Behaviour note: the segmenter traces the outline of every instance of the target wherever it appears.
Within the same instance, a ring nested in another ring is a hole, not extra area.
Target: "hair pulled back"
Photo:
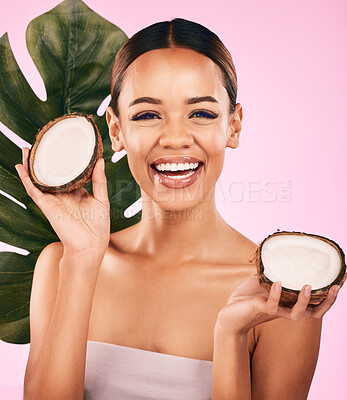
[[[208,57],[220,67],[223,85],[226,89],[230,100],[230,113],[233,114],[235,110],[237,91],[237,77],[236,72],[232,58],[229,52],[217,35],[202,25],[182,18],[176,18],[170,21],[166,21],[155,23],[139,31],[124,43],[116,55],[111,77],[111,106],[116,116],[119,117],[118,100],[122,87],[124,75],[127,69],[132,62],[141,55],[149,51],[157,49],[178,47],[191,49],[200,53]]]

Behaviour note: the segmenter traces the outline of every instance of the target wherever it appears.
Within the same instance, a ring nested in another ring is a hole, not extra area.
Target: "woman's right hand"
[[[78,252],[82,250],[88,250],[105,251],[108,245],[110,236],[110,219],[109,212],[110,208],[107,190],[107,181],[104,170],[104,161],[101,157],[97,162],[92,173],[93,197],[84,187],[72,191],[68,193],[61,193],[53,194],[41,192],[33,183],[28,175],[27,164],[29,149],[23,147],[22,154],[22,163],[15,166],[19,176],[28,194],[33,200],[45,215],[64,246],[64,250],[70,250],[73,252]]]

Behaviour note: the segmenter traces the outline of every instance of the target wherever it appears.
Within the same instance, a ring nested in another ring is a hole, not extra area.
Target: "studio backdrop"
[[[109,0],[64,0],[93,12],[94,29],[102,30],[98,46],[90,46],[89,39],[81,40],[77,60],[72,59],[63,65],[58,57],[51,59],[45,56],[40,29],[43,15],[64,3],[58,0],[1,1],[0,32],[0,87],[2,91],[0,109],[0,274],[2,288],[0,310],[1,337],[0,346],[0,399],[21,400],[25,368],[28,355],[29,298],[34,261],[44,246],[57,238],[42,214],[37,211],[24,192],[13,165],[21,162],[20,148],[31,144],[38,128],[57,116],[61,110],[93,113],[103,137],[106,170],[114,176],[132,178],[123,154],[113,154],[108,138],[105,111],[109,101],[109,77],[115,53],[127,38],[142,28],[156,22],[181,17],[203,24],[218,35],[233,56],[238,80],[238,102],[243,106],[243,121],[239,148],[227,149],[223,172],[216,186],[216,201],[218,209],[227,223],[256,243],[277,230],[298,231],[323,235],[336,241],[347,252],[346,179],[347,163],[346,159],[347,53],[347,3],[341,0],[321,1],[277,1],[273,0],[253,1],[216,0],[212,2],[148,0],[144,2]],[[332,309],[324,316],[320,353],[308,400],[326,399],[345,400],[345,371],[347,355],[346,333],[347,321],[345,306],[347,299],[347,287],[343,287]],[[137,222],[141,217],[141,197],[136,183],[120,201],[115,194],[120,190],[115,180],[110,184],[112,215],[111,228],[113,232]],[[71,63],[95,57],[94,71],[81,71],[78,77],[71,76]],[[72,33],[52,26],[56,46],[65,46]],[[56,78],[63,69],[65,74],[64,82]],[[92,72],[99,79],[89,81]],[[73,93],[65,94],[68,86]]]

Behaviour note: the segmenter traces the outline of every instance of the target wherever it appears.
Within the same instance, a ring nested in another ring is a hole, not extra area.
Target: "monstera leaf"
[[[113,154],[110,144],[105,116],[99,117],[96,113],[101,103],[110,94],[110,81],[112,66],[116,53],[127,38],[123,31],[91,10],[81,0],[65,0],[52,10],[31,21],[27,29],[26,38],[28,50],[45,84],[47,95],[47,101],[41,101],[35,94],[21,72],[12,52],[7,34],[0,37],[0,121],[27,142],[32,143],[38,130],[50,120],[67,113],[76,112],[93,116],[103,138],[104,154],[111,210],[111,233],[138,222],[141,217],[141,211],[129,219],[124,217],[124,211],[140,197],[140,191],[130,172],[126,156],[114,163],[110,160]],[[59,240],[45,216],[27,194],[16,172],[14,165],[21,162],[21,150],[0,131],[0,189],[11,196],[0,195],[0,241],[25,249],[29,252],[28,256],[9,252],[0,252],[0,339],[10,343],[24,344],[30,342],[29,317],[29,304],[33,272],[36,260],[43,248],[51,242]],[[11,200],[10,196],[24,204],[25,208]],[[90,193],[91,184],[85,186]]]

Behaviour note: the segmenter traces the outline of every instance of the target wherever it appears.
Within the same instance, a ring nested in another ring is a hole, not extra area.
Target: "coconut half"
[[[102,139],[92,116],[82,115],[75,113],[64,115],[49,122],[37,133],[34,143],[29,153],[28,162],[28,173],[35,186],[44,192],[56,193],[69,192],[81,187],[91,180],[93,169],[97,160],[102,156],[103,152]]]
[[[322,236],[300,232],[292,232],[282,231],[271,234],[261,242],[256,252],[255,257],[259,282],[264,288],[270,291],[272,284],[277,281],[281,281],[282,289],[280,304],[291,307],[296,303],[300,290],[304,285],[308,284],[312,286],[311,292],[311,296],[309,304],[318,304],[326,297],[331,286],[338,284],[342,286],[344,282],[343,279],[346,271],[345,256],[339,245],[334,241]]]

